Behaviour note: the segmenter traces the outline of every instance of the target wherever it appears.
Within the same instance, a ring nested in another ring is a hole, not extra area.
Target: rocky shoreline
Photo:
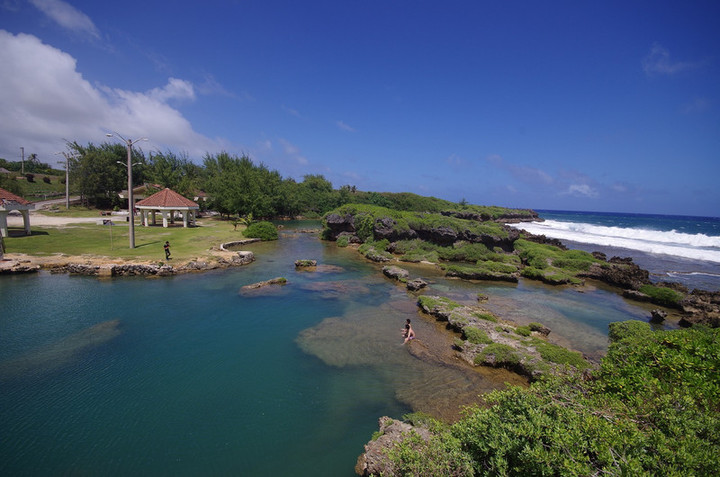
[[[209,256],[180,262],[176,265],[161,263],[122,261],[103,257],[70,256],[58,255],[43,257],[20,254],[6,254],[0,262],[0,274],[19,274],[34,273],[45,270],[53,274],[68,274],[102,277],[139,276],[151,277],[169,276],[183,273],[200,272],[246,265],[255,260],[253,252],[247,251],[229,252],[224,249],[220,251],[213,251]]]

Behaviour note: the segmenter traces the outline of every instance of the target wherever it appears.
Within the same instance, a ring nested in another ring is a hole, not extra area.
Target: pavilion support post
[[[8,212],[6,211],[0,211],[0,236],[5,237],[9,236],[8,235],[8,231],[7,218]]]
[[[26,236],[27,235],[31,235],[30,221],[29,210],[21,210],[22,218],[23,216],[23,222]]]

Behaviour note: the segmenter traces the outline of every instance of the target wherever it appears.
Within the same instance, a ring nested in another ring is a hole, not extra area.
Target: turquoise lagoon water
[[[412,318],[420,341],[434,349],[447,350],[452,338],[440,324],[417,313],[416,298],[382,276],[379,266],[360,259],[356,252],[323,243],[313,234],[283,233],[278,243],[250,245],[258,261],[242,268],[158,279],[130,278],[108,280],[49,274],[0,278],[0,475],[289,475],[352,476],[355,462],[383,414],[398,418],[412,410],[424,410],[441,416],[456,413],[457,404],[476,402],[478,394],[517,380],[509,372],[437,365],[415,359],[401,343],[400,330],[406,317]],[[603,288],[574,289],[523,282],[518,285],[478,284],[446,280],[429,268],[408,266],[414,276],[423,276],[431,282],[430,292],[473,303],[478,292],[491,296],[485,306],[518,322],[541,321],[553,329],[552,338],[593,355],[601,355],[606,346],[608,322],[626,319],[647,319],[648,309],[633,305]],[[241,293],[241,286],[279,276],[288,277],[288,285]],[[315,272],[296,272],[293,261],[300,258],[315,258],[325,265]]]

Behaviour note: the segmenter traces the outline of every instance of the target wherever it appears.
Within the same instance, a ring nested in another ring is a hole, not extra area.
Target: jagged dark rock
[[[406,270],[396,266],[385,266],[382,270],[383,274],[388,277],[396,280],[405,282],[409,277],[409,272]]]
[[[650,283],[649,274],[647,270],[642,269],[637,265],[633,263],[632,258],[624,258],[614,257],[605,263],[593,263],[588,270],[577,274],[578,277],[595,279],[627,290],[637,290],[643,285]]]
[[[543,336],[548,336],[551,332],[550,328],[547,327],[539,323],[531,323],[530,322],[529,327],[532,331],[537,332]]]
[[[324,221],[331,233],[332,239],[336,239],[338,235],[344,232],[355,235],[354,218],[353,214],[347,214],[343,216],[333,213],[325,216]]]
[[[407,282],[406,286],[408,290],[413,291],[417,291],[423,288],[427,287],[427,282],[420,278],[416,278],[412,280]]]
[[[659,309],[654,309],[649,313],[651,313],[651,317],[649,321],[652,323],[661,323],[665,320],[667,316],[667,312],[664,311]]]
[[[713,327],[720,327],[720,291],[713,292],[695,289],[680,302],[683,312],[683,316],[680,322],[680,326],[690,326],[698,324]]]
[[[554,246],[562,250],[569,250],[559,239],[549,238],[544,235],[537,235],[530,233],[524,230],[521,234],[523,238],[531,242],[548,245]]]

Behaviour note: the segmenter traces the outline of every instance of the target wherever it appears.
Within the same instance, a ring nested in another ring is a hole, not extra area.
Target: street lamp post
[[[128,184],[128,202],[129,224],[129,248],[135,248],[134,219],[134,204],[133,191],[132,168],[133,165],[132,160],[132,146],[139,141],[147,141],[148,139],[143,137],[135,140],[126,139],[116,132],[113,134],[106,134],[107,137],[113,137],[115,136],[122,140],[126,145],[127,151],[127,162]]]
[[[66,210],[69,210],[70,205],[69,192],[69,163],[71,158],[75,158],[81,156],[76,153],[58,152],[60,153],[55,154],[62,154],[66,160],[64,161],[65,167],[66,177],[65,188],[66,206]],[[63,163],[63,160],[58,162]]]

